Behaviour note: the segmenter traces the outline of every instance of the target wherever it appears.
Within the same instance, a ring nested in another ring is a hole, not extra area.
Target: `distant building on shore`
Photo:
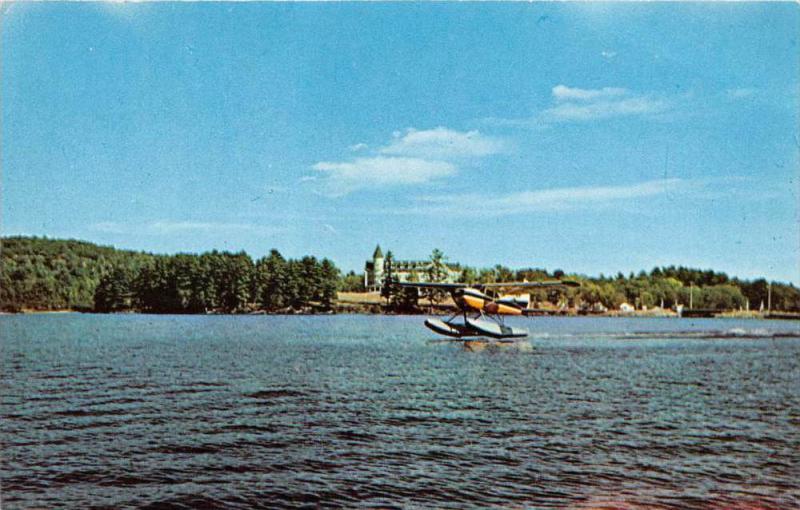
[[[431,260],[395,260],[391,257],[385,257],[378,244],[373,254],[372,260],[367,260],[365,264],[364,277],[364,286],[369,291],[378,291],[382,288],[385,278],[390,272],[394,281],[404,282],[413,281],[428,282],[431,265]],[[447,274],[444,281],[450,283],[458,281],[461,274],[461,268],[459,264],[451,263],[445,263]]]

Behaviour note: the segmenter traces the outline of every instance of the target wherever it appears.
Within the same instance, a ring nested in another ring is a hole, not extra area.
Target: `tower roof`
[[[383,258],[384,256],[381,249],[379,245],[377,245],[375,250],[373,254],[373,258]]]

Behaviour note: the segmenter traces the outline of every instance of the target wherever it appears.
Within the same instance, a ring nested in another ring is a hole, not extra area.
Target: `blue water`
[[[0,317],[2,508],[268,508],[293,507],[462,508],[595,508],[800,509],[800,322],[713,319],[519,318],[510,322],[533,331],[528,345],[472,351],[457,343],[440,341],[422,325],[422,317],[354,316],[173,316],[68,314]]]

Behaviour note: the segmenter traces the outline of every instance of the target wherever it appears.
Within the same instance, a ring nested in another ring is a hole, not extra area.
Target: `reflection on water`
[[[512,348],[465,348],[458,343],[434,341],[418,317],[341,316],[335,317],[65,316],[0,316],[2,387],[2,507],[274,508],[304,506],[562,508],[589,509],[767,509],[800,508],[800,330],[797,322],[653,319],[517,319],[514,323],[534,330],[530,343]]]

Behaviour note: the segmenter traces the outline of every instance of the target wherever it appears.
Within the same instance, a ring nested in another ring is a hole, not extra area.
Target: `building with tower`
[[[387,276],[391,274],[393,280],[397,282],[406,282],[411,281],[424,282],[429,281],[429,275],[432,264],[430,260],[395,260],[391,252],[387,252],[385,256],[379,244],[373,252],[372,260],[367,260],[365,264],[364,277],[364,286],[369,291],[379,291],[382,287]],[[450,283],[458,281],[461,274],[461,266],[456,263],[445,263],[447,275],[443,281]]]

